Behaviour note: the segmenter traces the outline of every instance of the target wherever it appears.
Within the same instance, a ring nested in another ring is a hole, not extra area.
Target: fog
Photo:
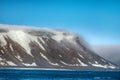
[[[94,51],[101,56],[110,61],[120,66],[120,45],[118,45],[116,46],[117,45],[112,46],[114,45],[104,46],[100,45],[100,47],[98,44],[97,46],[93,46]]]

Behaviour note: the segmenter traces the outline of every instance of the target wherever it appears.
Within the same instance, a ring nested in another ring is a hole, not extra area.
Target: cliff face
[[[79,36],[74,33],[66,31],[60,30],[39,29],[16,29],[18,30],[12,29],[6,29],[2,28],[1,30],[0,28],[0,65],[1,67],[12,66],[10,67],[14,66],[19,67],[17,66],[24,67],[36,67],[43,68],[62,69],[80,69],[84,68],[86,69],[91,68],[116,69],[117,67],[108,61],[94,53],[88,46],[86,42]]]

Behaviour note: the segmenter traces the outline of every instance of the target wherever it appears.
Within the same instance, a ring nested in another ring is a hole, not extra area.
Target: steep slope
[[[1,67],[10,66],[32,67],[46,68],[65,69],[93,69],[97,68],[104,69],[116,69],[117,67],[108,61],[107,61],[103,58],[99,56],[92,51],[90,49],[85,41],[79,36],[74,33],[62,30],[58,30],[40,29],[7,29],[4,28],[0,29],[0,65]],[[3,26],[2,24],[1,26]],[[5,28],[5,25],[4,26]]]
[[[120,65],[120,45],[96,45],[98,46],[93,46],[93,50],[98,54],[108,60],[118,65],[119,67]]]

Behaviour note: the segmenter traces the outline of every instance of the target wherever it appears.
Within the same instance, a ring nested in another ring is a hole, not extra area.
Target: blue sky
[[[83,36],[87,42],[93,45],[120,45],[120,0],[0,0],[0,24],[12,24],[19,25],[36,26],[59,29],[64,29],[72,31],[77,33]]]

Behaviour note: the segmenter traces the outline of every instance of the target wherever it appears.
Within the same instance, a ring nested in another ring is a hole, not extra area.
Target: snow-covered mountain
[[[29,67],[47,68],[58,69],[100,69],[115,69],[117,68],[115,65],[101,57],[96,54],[92,51],[88,45],[83,39],[83,38],[76,34],[72,32],[61,30],[42,29],[40,29],[18,28],[19,26],[16,26],[17,28],[13,28],[12,25],[0,25],[0,67],[12,66]]]

